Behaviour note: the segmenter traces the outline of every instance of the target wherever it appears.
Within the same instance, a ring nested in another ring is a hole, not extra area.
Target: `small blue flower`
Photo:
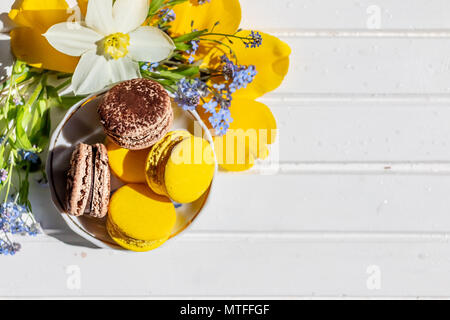
[[[13,102],[16,106],[20,106],[24,105],[23,99],[19,97],[14,97]]]
[[[191,64],[194,63],[195,59],[195,55],[197,52],[199,48],[199,40],[193,40],[190,42],[191,46],[191,50],[185,51],[191,56],[188,58],[188,62]],[[192,31],[196,31],[198,30],[194,30]]]
[[[205,90],[206,84],[198,79],[194,80],[189,80],[183,77],[177,84],[178,89],[175,95],[175,102],[179,104],[184,110],[195,110],[197,106],[198,106],[200,102],[200,98],[205,95]]]
[[[215,131],[218,136],[222,136],[226,134],[227,133],[229,128],[229,124],[224,121],[222,121],[219,126],[218,125],[215,129]]]
[[[38,155],[36,153],[28,151],[23,150],[19,150],[19,152],[18,153],[22,160],[25,161],[29,162],[33,164],[39,164],[40,159]]]
[[[166,23],[174,21],[176,19],[176,15],[174,11],[171,9],[165,8],[167,9],[163,9],[159,11],[158,17],[162,19],[162,21]]]
[[[217,135],[221,136],[226,134],[230,126],[230,125],[233,121],[230,110],[228,109],[222,109],[217,112],[214,112],[212,116],[210,118],[209,116],[209,121],[213,127],[214,130]]]
[[[248,38],[248,41],[244,41],[246,48],[256,48],[261,46],[263,41],[263,39],[260,33],[259,32],[251,31],[251,32]]]
[[[19,234],[22,235],[29,235],[34,236],[38,234],[40,229],[39,225],[35,221],[26,207],[18,204],[14,201],[10,201],[2,204],[0,207],[0,255],[15,255],[21,248],[20,244],[11,241],[11,235]]]
[[[14,255],[21,249],[21,245],[20,244],[7,241],[2,241],[4,242],[0,242],[0,255]]]
[[[4,169],[0,169],[0,182],[5,182],[8,178],[8,171]]]
[[[175,209],[177,209],[183,206],[182,205],[182,204],[175,202],[173,202]]]
[[[142,70],[151,72],[155,72],[157,67],[159,67],[159,63],[152,63],[146,62],[148,63],[143,64],[141,67]]]
[[[0,230],[7,233],[16,234],[35,236],[39,233],[39,227],[30,216],[31,214],[26,207],[18,204],[14,202],[10,201],[11,202],[3,203],[0,207]]]
[[[218,102],[214,100],[212,100],[208,102],[204,104],[203,103],[203,108],[204,108],[206,112],[213,114],[216,112],[216,109],[218,105]]]

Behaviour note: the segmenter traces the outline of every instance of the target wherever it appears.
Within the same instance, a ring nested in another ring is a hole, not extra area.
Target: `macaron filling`
[[[92,160],[92,150],[90,146],[83,144],[78,144],[71,157],[70,166],[71,166],[67,176],[67,200],[66,198],[67,206],[67,213],[76,216],[82,216],[88,204],[90,188],[91,188],[91,182],[90,177],[92,168],[91,164]]]
[[[104,217],[107,213],[110,189],[110,175],[108,163],[108,159],[106,147],[100,144],[92,146],[84,144],[79,144],[73,153],[71,161],[71,167],[68,173],[67,180],[67,213],[76,216],[81,216],[85,214],[98,218]]]
[[[141,251],[143,252],[158,248],[160,246],[165,243],[168,239],[168,237],[166,238],[151,241],[147,240],[143,240],[135,239],[129,236],[125,233],[121,231],[119,227],[118,227],[112,222],[109,217],[107,220],[107,225],[106,225],[108,233],[114,241],[124,248],[129,249],[135,251]]]
[[[90,214],[93,210],[93,203],[94,189],[96,173],[96,161],[98,150],[99,149],[94,146],[92,146],[92,162],[91,183],[90,185],[88,199],[86,207],[84,211],[85,214]]]

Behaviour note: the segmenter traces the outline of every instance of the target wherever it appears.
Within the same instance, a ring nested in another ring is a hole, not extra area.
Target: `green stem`
[[[65,88],[69,85],[71,84],[72,80],[70,79],[67,80],[55,88],[57,92],[58,91],[59,91]]]
[[[12,174],[14,166],[14,156],[12,152],[10,155],[10,167],[8,173],[7,189],[6,191],[4,203],[6,203],[7,202],[10,191],[12,178]]]

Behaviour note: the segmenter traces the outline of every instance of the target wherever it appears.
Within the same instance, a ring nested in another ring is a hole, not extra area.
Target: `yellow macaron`
[[[158,248],[170,237],[176,222],[176,212],[173,203],[166,197],[154,193],[144,184],[128,184],[116,191],[111,198],[107,223],[107,230],[112,239],[123,248],[138,252],[146,252]]]
[[[190,203],[200,198],[209,188],[213,179],[215,171],[215,159],[213,150],[210,143],[202,138],[193,136],[189,132],[180,130],[170,132],[159,142],[152,147],[148,156],[146,166],[146,177],[149,187],[156,193],[168,197],[174,201],[180,203]]]
[[[114,175],[124,182],[129,183],[146,183],[146,179],[144,174],[146,161],[149,151],[149,149],[139,150],[135,151],[122,148],[107,138],[106,144],[108,155],[110,168]]]

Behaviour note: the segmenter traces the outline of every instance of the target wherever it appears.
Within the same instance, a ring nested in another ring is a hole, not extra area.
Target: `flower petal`
[[[108,61],[109,66],[111,74],[111,83],[115,83],[128,80],[135,79],[140,77],[140,71],[139,64],[128,57],[124,57],[117,60],[112,59]]]
[[[130,38],[130,44],[128,48],[130,56],[136,61],[157,62],[165,59],[170,56],[175,48],[175,46],[172,40],[168,35],[157,28],[148,26],[144,26],[137,29],[129,34]]]
[[[121,32],[126,34],[136,29],[142,25],[145,21],[148,15],[149,9],[149,0],[117,0],[114,4],[113,11],[113,15],[115,23],[116,32]]]
[[[95,50],[90,50],[82,56],[73,76],[72,81],[72,87],[77,95],[88,94],[101,90],[111,83],[111,74],[108,62],[103,55],[97,55]]]
[[[96,49],[96,42],[102,39],[104,37],[91,29],[79,25],[81,24],[64,22],[52,26],[44,35],[49,42],[54,48],[63,53],[72,56],[80,56],[87,51]]]
[[[236,54],[239,60],[239,64],[246,65],[254,65],[258,73],[253,81],[247,88],[239,90],[233,95],[236,97],[243,97],[251,99],[255,99],[279,87],[284,79],[288,71],[290,62],[289,57],[291,53],[290,47],[284,42],[273,36],[260,32],[263,39],[262,45],[258,48],[248,48],[240,41],[235,41],[231,46],[233,50]],[[220,62],[220,57],[226,53],[229,56],[228,51],[218,46],[212,50],[205,58],[203,64],[205,66],[217,67]],[[237,34],[241,36],[248,36],[251,32],[244,30]]]
[[[9,14],[9,18],[15,22],[19,26],[24,27],[28,27],[39,30],[42,33],[46,32],[49,27],[53,25],[67,20],[69,16],[67,12],[68,6],[66,0],[22,0],[15,3]]]
[[[207,29],[211,30],[218,21],[220,21],[219,25],[215,27],[215,32],[222,33],[233,34],[238,30],[241,20],[241,9],[239,0],[213,0],[204,4],[198,4],[198,1],[190,0],[174,7],[174,11],[176,15],[176,19],[172,24],[171,32],[175,35],[179,35],[189,33],[194,29],[201,30]],[[192,20],[194,23],[193,27],[191,26]]]
[[[87,26],[102,34],[106,36],[115,33],[116,31],[114,27],[115,26],[113,18],[112,9],[112,0],[89,0],[88,5],[87,12],[85,21]]]
[[[234,99],[230,110],[234,121],[231,124],[228,132],[224,137],[214,137],[218,160],[221,168],[230,171],[244,171],[249,169],[253,166],[256,159],[265,159],[268,155],[268,145],[275,143],[277,125],[274,116],[267,106],[259,102],[253,100],[241,98]]]
[[[78,5],[80,9],[80,11],[83,16],[86,16],[88,3],[88,0],[77,0]]]
[[[42,68],[62,72],[73,73],[80,58],[66,55],[54,49],[42,35],[40,31],[25,27],[12,30],[10,34],[11,38],[11,47],[14,54],[17,58],[37,68]]]

